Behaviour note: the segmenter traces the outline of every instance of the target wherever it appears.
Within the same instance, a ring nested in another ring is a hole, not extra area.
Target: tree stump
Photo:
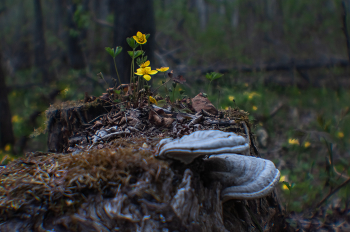
[[[250,144],[250,155],[259,156],[253,137],[249,130],[250,126],[246,112],[232,109],[215,116],[202,112],[191,118],[191,114],[169,112],[158,107],[122,110],[112,110],[108,115],[105,109],[106,105],[89,103],[55,108],[51,108],[47,111],[49,136],[48,141],[49,153],[31,153],[22,158],[12,162],[0,170],[1,185],[0,194],[4,197],[0,198],[0,231],[89,231],[293,231],[286,222],[277,195],[275,191],[265,198],[249,200],[232,200],[222,203],[220,195],[221,185],[206,178],[203,160],[199,158],[187,166],[177,161],[156,159],[154,155],[156,145],[161,139],[169,136],[180,137],[195,130],[210,129],[219,129],[225,131],[231,131],[249,138]],[[100,132],[109,133],[111,129],[115,130],[107,140],[98,140]],[[116,133],[122,129],[125,133]],[[169,125],[169,118],[173,119]]]

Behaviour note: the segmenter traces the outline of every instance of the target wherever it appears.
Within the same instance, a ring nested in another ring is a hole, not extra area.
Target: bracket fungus
[[[249,144],[246,138],[239,136],[232,132],[224,132],[217,130],[205,130],[193,132],[189,135],[186,135],[179,139],[173,139],[169,138],[161,140],[158,145],[158,153],[155,157],[164,158],[169,158],[178,160],[186,164],[190,163],[196,158],[200,156],[207,155],[227,153],[242,154],[246,154],[249,150]]]
[[[232,154],[223,154],[219,155],[214,155],[205,161],[206,163],[205,168],[209,170],[211,178],[219,181],[225,187],[221,193],[223,201],[226,201],[232,199],[252,199],[264,197],[271,193],[278,182],[280,178],[280,172],[270,160],[260,158],[251,156],[247,156]]]
[[[264,197],[271,193],[278,182],[280,177],[280,172],[270,160],[250,156],[246,156],[249,151],[249,140],[232,132],[224,132],[217,130],[205,130],[194,132],[179,139],[172,139],[170,138],[161,140],[158,145],[158,153],[155,157],[164,158],[168,158],[178,160],[186,164],[190,164],[195,158],[207,155],[210,157],[204,160],[205,170],[208,172],[211,179],[218,181],[223,185],[222,198],[224,202],[231,199],[252,199]]]

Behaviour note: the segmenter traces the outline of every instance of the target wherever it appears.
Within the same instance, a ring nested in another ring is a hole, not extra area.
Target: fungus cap
[[[249,144],[247,141],[247,139],[232,132],[224,132],[217,130],[205,130],[193,132],[189,135],[186,135],[179,139],[173,139],[169,138],[161,140],[158,145],[158,153],[155,157],[166,158],[170,158],[178,160],[186,164],[190,163],[196,158],[203,155],[207,155],[227,153],[242,154],[246,154],[249,150]]]

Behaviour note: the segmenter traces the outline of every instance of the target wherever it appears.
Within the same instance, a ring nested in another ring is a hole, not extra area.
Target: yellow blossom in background
[[[294,139],[290,138],[288,141],[289,144],[294,145],[299,145],[300,144],[298,139]]]
[[[279,182],[287,181],[285,180],[287,179],[285,175],[282,175],[280,178]],[[282,184],[282,189],[284,190],[288,190],[288,187],[284,184]]]
[[[139,66],[142,68],[144,68],[150,65],[150,61],[147,61],[143,63]]]
[[[229,108],[230,107],[225,107],[225,110],[228,110]]]
[[[255,92],[251,92],[250,94],[249,92],[248,99],[252,99],[254,96],[261,96],[259,94]]]
[[[307,148],[311,145],[311,143],[307,141],[304,143],[304,147]]]
[[[149,101],[152,103],[157,105],[157,103],[156,99],[151,96],[149,96]]]
[[[8,152],[9,151],[11,150],[11,145],[9,144],[7,144],[4,149],[4,150]]]
[[[20,121],[21,119],[18,115],[14,115],[13,117],[12,115],[11,121],[12,123],[16,123]]]
[[[343,138],[344,137],[344,133],[340,131],[340,132],[337,133],[337,137],[339,138]]]
[[[136,36],[133,36],[133,37],[137,43],[141,44],[145,44],[147,42],[146,35],[141,33],[142,32],[137,32]]]
[[[160,72],[164,72],[168,70],[170,68],[168,67],[162,67],[158,69],[156,69]]]
[[[227,98],[231,101],[233,101],[235,99],[234,96],[230,96]]]
[[[247,83],[243,84],[246,86],[244,87],[248,87],[249,84]]]
[[[140,68],[136,70],[138,71],[134,74],[138,75],[143,76],[144,79],[148,81],[151,79],[151,76],[149,75],[153,75],[157,73],[157,71],[155,70],[151,70],[151,67],[147,67],[143,68]]]
[[[254,106],[252,108],[255,112],[258,108],[259,107]]]

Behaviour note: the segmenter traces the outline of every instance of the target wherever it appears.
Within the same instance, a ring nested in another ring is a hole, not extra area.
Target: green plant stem
[[[114,62],[114,64],[116,71],[118,79],[120,86],[122,84],[120,79],[119,74],[117,70],[117,68],[115,58],[113,58]],[[116,86],[115,85],[115,87],[116,87]]]
[[[175,96],[176,84],[173,91],[173,103],[175,103]]]

